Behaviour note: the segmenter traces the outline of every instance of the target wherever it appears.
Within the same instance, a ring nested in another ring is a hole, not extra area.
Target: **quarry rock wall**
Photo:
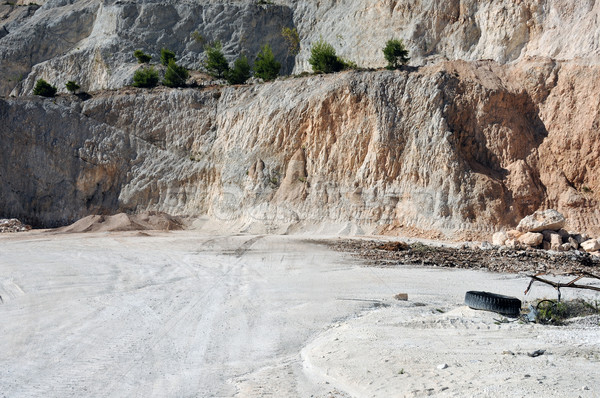
[[[4,121],[0,144],[12,152],[0,160],[3,183],[0,189],[1,214],[45,226],[64,224],[89,213],[156,210],[176,215],[207,215],[224,220],[244,220],[273,226],[328,223],[379,232],[400,228],[443,231],[464,230],[484,233],[515,225],[521,218],[539,208],[553,207],[564,213],[574,229],[594,232],[598,225],[597,200],[600,184],[595,165],[598,155],[598,106],[600,99],[598,67],[565,65],[549,59],[536,59],[508,66],[489,61],[477,62],[456,61],[400,71],[349,72],[290,79],[256,85],[202,89],[129,89],[100,93],[83,102],[75,96],[61,96],[55,99],[19,98],[0,100],[0,119]],[[584,112],[575,120],[573,111]]]
[[[0,96],[0,143],[5,153],[0,159],[0,217],[17,217],[36,226],[59,226],[89,214],[157,210],[179,215],[206,215],[223,220],[260,223],[274,229],[306,224],[347,225],[350,232],[383,232],[401,229],[485,232],[516,225],[517,221],[534,210],[552,207],[564,213],[574,229],[596,234],[600,225],[597,204],[600,181],[598,170],[600,101],[598,13],[600,6],[596,1],[541,0],[305,1],[284,0],[264,5],[253,1],[97,0],[50,0],[0,4]],[[368,69],[385,66],[381,48],[389,37],[403,38],[410,52],[411,64],[399,71],[350,71],[332,75],[280,79],[271,83],[232,87],[209,85],[197,88],[140,90],[126,87],[139,66],[131,53],[140,48],[157,58],[161,47],[175,50],[179,63],[194,70],[201,66],[205,43],[220,40],[229,61],[243,53],[252,58],[262,44],[270,43],[286,74],[309,70],[310,45],[320,37],[334,45],[339,55]],[[52,100],[29,96],[38,78],[44,78],[64,93],[66,80],[76,80],[92,98],[62,94]],[[298,29],[301,46],[298,56],[290,54],[281,33],[283,27]]]
[[[372,0],[276,1],[271,4],[259,4],[253,1],[98,0],[50,0],[32,5],[25,1],[0,6],[0,95],[24,95],[30,93],[37,79],[44,78],[65,92],[64,82],[75,79],[87,91],[119,88],[130,83],[137,64],[132,52],[139,48],[153,55],[155,63],[162,46],[174,50],[181,64],[192,69],[200,69],[204,56],[204,44],[218,40],[223,43],[225,54],[230,61],[244,53],[252,60],[262,44],[269,43],[283,66],[283,73],[311,70],[308,61],[312,44],[321,37],[335,47],[339,55],[367,69],[386,66],[381,48],[392,37],[403,38],[410,52],[412,66],[443,60],[477,60],[490,59],[502,64],[533,57],[547,57],[561,61],[569,60],[581,64],[597,64],[600,57],[599,15],[600,4],[593,0],[518,0],[487,1],[465,0]],[[283,27],[297,28],[301,46],[298,56],[290,55],[281,33]]]

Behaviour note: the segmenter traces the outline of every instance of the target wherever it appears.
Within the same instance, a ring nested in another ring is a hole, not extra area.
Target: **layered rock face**
[[[226,56],[231,60],[243,52],[253,59],[261,44],[270,43],[277,58],[284,62],[284,72],[309,70],[310,46],[321,37],[333,45],[340,55],[364,67],[383,67],[385,63],[381,49],[391,37],[404,38],[410,52],[413,66],[439,60],[473,60],[490,59],[502,64],[531,57],[547,57],[561,61],[576,60],[578,64],[597,64],[600,54],[599,20],[600,4],[593,0],[485,0],[370,0],[280,1],[261,5],[252,0],[220,1],[139,0],[135,1],[107,0],[47,0],[42,6],[2,5],[0,9],[0,95],[21,95],[30,93],[36,80],[42,77],[65,92],[64,83],[68,80],[78,81],[84,90],[118,88],[130,82],[137,65],[131,53],[138,48],[156,56],[163,46],[174,50],[183,66],[198,69],[203,60],[203,43],[219,40],[223,43]],[[302,49],[296,58],[289,54],[281,31],[283,27],[297,28]],[[29,4],[21,0],[18,4]]]
[[[154,210],[179,215],[208,215],[223,220],[242,220],[275,227],[296,224],[344,224],[370,232],[382,232],[389,228],[412,227],[446,232],[460,230],[489,234],[503,226],[510,227],[539,207],[554,207],[569,217],[569,228],[597,233],[597,196],[600,186],[592,161],[598,153],[592,143],[597,142],[596,110],[587,126],[580,117],[579,128],[568,133],[569,145],[564,144],[572,109],[584,109],[590,105],[589,87],[596,87],[600,80],[597,67],[573,68],[552,60],[533,60],[506,67],[490,61],[474,63],[454,62],[402,71],[352,72],[287,80],[242,87],[148,91],[133,89],[98,94],[83,103],[73,95],[54,99],[30,98],[0,99],[0,118],[3,122],[0,144],[11,152],[0,159],[0,215],[16,217],[37,225],[60,225],[92,213]],[[556,160],[556,152],[566,159],[590,158],[588,165]],[[591,77],[585,87],[572,84],[582,74]]]
[[[295,14],[298,27],[307,44],[322,36],[340,49],[342,55],[354,60],[360,65],[377,67],[385,65],[381,50],[382,44],[392,36],[403,38],[410,49],[413,63],[420,64],[431,59],[458,59],[469,60],[492,59],[502,64],[526,57],[537,56],[549,57],[560,60],[573,59],[596,63],[600,54],[600,39],[597,35],[600,6],[595,0],[574,1],[566,0],[502,0],[498,1],[456,0],[418,0],[414,1],[392,0],[377,1],[327,0],[318,2],[295,2]],[[309,55],[309,45],[305,45],[298,61],[304,68]]]
[[[503,227],[514,228],[520,219],[538,209],[555,208],[567,217],[567,228],[596,235],[600,232],[598,159],[600,152],[600,38],[597,34],[600,5],[594,1],[543,0],[499,1],[452,0],[394,1],[286,1],[261,5],[254,1],[96,0],[50,0],[36,4],[0,5],[0,95],[29,95],[37,78],[46,79],[63,91],[66,80],[76,80],[84,90],[121,89],[113,92],[95,92],[87,102],[66,94],[53,100],[26,97],[0,99],[0,144],[5,153],[0,159],[0,217],[17,217],[36,226],[57,226],[92,213],[162,211],[177,215],[208,215],[223,220],[240,220],[276,228],[302,223],[348,225],[348,231],[383,232],[397,228],[444,231],[474,231],[486,235]],[[411,66],[399,71],[348,72],[239,87],[141,90],[125,89],[138,65],[131,53],[139,48],[156,56],[162,46],[176,51],[179,63],[194,69],[201,65],[204,43],[220,39],[230,60],[243,52],[252,57],[263,43],[270,43],[286,72],[307,70],[310,45],[321,36],[336,47],[340,55],[365,67],[383,67],[382,45],[391,37],[404,38],[411,52]],[[296,57],[289,55],[280,30],[285,27],[298,29],[302,49]]]
[[[85,91],[119,88],[131,83],[133,74],[138,66],[132,52],[138,48],[154,56],[153,62],[158,62],[161,48],[167,48],[175,52],[180,64],[193,69],[200,69],[205,43],[221,41],[225,53],[231,60],[243,53],[254,57],[265,43],[270,43],[276,57],[282,61],[284,74],[292,71],[294,59],[287,56],[287,49],[281,35],[282,27],[293,27],[292,12],[289,7],[276,5],[262,6],[253,1],[238,2],[147,0],[133,2],[88,0],[72,1],[50,0],[42,6],[4,6],[6,22],[0,26],[0,31],[4,30],[4,37],[0,37],[0,95],[21,95],[31,93],[37,79],[44,78],[64,92],[64,83],[69,80],[77,81]],[[36,9],[25,17],[20,14],[27,7]]]

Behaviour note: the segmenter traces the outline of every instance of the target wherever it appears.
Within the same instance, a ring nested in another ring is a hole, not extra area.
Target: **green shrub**
[[[345,67],[344,63],[336,54],[336,52],[332,45],[326,42],[321,38],[311,47],[311,56],[309,60],[313,70],[316,73],[331,73],[341,71]]]
[[[547,324],[562,325],[570,318],[600,314],[600,302],[596,300],[594,301],[586,301],[581,299],[577,299],[559,302],[554,300],[543,299],[538,301],[535,307],[536,314],[535,318],[537,323]]]
[[[81,87],[76,82],[72,81],[68,81],[65,85],[68,91],[72,93],[75,93]]]
[[[149,63],[152,57],[152,56],[145,53],[141,50],[135,50],[133,54],[136,58],[137,59],[139,64]]]
[[[177,65],[173,59],[171,59],[168,64],[168,66],[162,83],[166,86],[171,87],[181,87],[185,86],[186,81],[189,76],[188,70],[184,67]]]
[[[398,69],[402,65],[406,64],[410,59],[408,56],[408,50],[406,50],[404,44],[402,40],[395,39],[391,39],[387,41],[386,45],[382,50],[384,54],[385,58],[388,62],[387,69]]]
[[[158,83],[159,79],[158,72],[152,67],[143,68],[139,69],[134,73],[133,80],[133,86],[143,88],[150,88],[155,87]]]
[[[278,75],[281,68],[281,63],[277,62],[269,45],[267,44],[262,47],[260,52],[257,55],[256,59],[254,63],[254,72],[255,76],[260,78],[265,81],[269,81],[275,79]]]
[[[250,77],[250,72],[251,68],[245,55],[235,60],[233,68],[226,72],[225,77],[229,84],[242,84],[246,82]]]
[[[168,67],[170,59],[171,60],[175,60],[176,58],[175,53],[166,48],[162,48],[161,51],[161,57],[160,55],[161,64]]]
[[[35,86],[33,92],[34,95],[38,95],[46,97],[54,97],[57,91],[56,87],[51,85],[43,79],[38,79]]]
[[[205,50],[207,57],[204,66],[208,73],[212,76],[218,78],[222,78],[226,75],[229,70],[229,66],[227,61],[223,54],[222,47],[221,43],[218,41],[213,43],[206,46]]]
[[[548,300],[544,300],[539,302],[537,306],[537,310],[536,321],[543,324],[562,324],[568,316],[567,307],[564,302],[556,302]]]

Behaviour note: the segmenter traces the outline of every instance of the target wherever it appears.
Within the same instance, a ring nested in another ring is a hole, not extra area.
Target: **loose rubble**
[[[23,224],[17,219],[0,219],[0,233],[4,233],[21,232],[30,230],[31,226]]]
[[[492,244],[499,246],[504,246],[515,249],[535,248],[562,252],[582,250],[596,256],[600,255],[600,239],[594,239],[585,234],[563,230],[566,221],[564,215],[553,209],[549,209],[542,211],[538,211],[522,219],[515,230],[503,231],[496,232],[492,237]]]
[[[558,252],[554,251],[538,250],[530,248],[512,248],[504,246],[498,246],[490,248],[486,245],[465,244],[459,247],[426,245],[422,243],[384,242],[377,240],[339,239],[325,242],[338,251],[348,252],[367,261],[367,265],[382,267],[395,267],[403,265],[444,267],[474,269],[486,269],[493,272],[514,273],[530,273],[534,272],[557,273],[570,273],[589,272],[596,273],[600,264],[600,257],[581,251]]]
[[[422,243],[388,242],[373,240],[340,240],[327,242],[337,250],[349,252],[366,260],[372,265],[384,267],[404,265],[414,265],[485,269],[496,272],[519,273],[541,272],[546,273],[576,273],[585,272],[596,273],[600,262],[600,239],[593,239],[582,233],[564,231],[565,218],[555,210],[539,211],[521,220],[517,229],[497,232],[492,236],[492,244],[483,241],[480,245],[472,244],[464,244],[460,246],[426,245]]]

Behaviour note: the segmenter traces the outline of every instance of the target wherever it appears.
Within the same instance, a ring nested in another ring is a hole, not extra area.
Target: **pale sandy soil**
[[[467,290],[489,290],[522,298],[528,281],[525,277],[480,271],[409,267],[382,269],[362,266],[359,260],[306,240],[301,236],[207,236],[193,231],[76,234],[21,233],[0,236],[0,397],[398,397],[409,396],[472,397],[600,397],[600,326],[555,327],[516,323],[496,324],[497,314],[470,310],[461,304]],[[527,299],[556,296],[550,288],[536,285]],[[409,301],[396,301],[393,295],[408,292]],[[536,350],[547,350],[536,358],[526,355]],[[565,299],[575,297],[576,292],[564,290]]]

